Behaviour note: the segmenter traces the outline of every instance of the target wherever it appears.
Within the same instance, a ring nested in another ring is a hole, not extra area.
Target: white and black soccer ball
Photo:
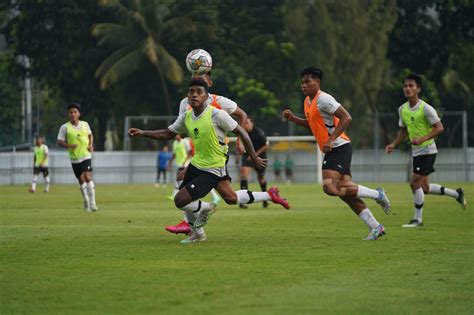
[[[210,54],[206,51],[202,49],[196,49],[187,54],[186,61],[186,66],[189,71],[193,74],[197,74],[198,75],[207,73],[211,70],[212,66],[212,58]]]

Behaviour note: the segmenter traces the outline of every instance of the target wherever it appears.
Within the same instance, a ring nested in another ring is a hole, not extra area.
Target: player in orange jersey
[[[390,211],[390,203],[383,188],[371,189],[353,182],[350,169],[352,154],[350,139],[344,132],[349,125],[352,119],[346,109],[329,94],[321,91],[320,86],[323,75],[320,69],[311,66],[302,70],[300,74],[301,89],[306,98],[304,102],[304,108],[305,118],[301,118],[294,115],[291,110],[284,110],[282,114],[285,119],[311,130],[321,150],[325,153],[322,166],[323,184],[323,189],[326,194],[339,197],[354,211],[369,228],[370,232],[365,240],[375,240],[385,234],[385,228],[377,220],[361,198],[370,198],[376,200],[382,207],[387,215]]]

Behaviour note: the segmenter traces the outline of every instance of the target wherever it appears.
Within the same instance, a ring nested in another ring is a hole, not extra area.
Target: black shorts
[[[79,179],[83,172],[92,172],[91,159],[87,159],[80,163],[73,163],[72,166],[74,173],[76,178]]]
[[[188,191],[191,196],[193,200],[197,200],[201,198],[206,196],[211,190],[217,186],[219,182],[226,180],[230,180],[230,176],[228,174],[226,168],[226,174],[224,177],[220,177],[211,173],[204,171],[198,169],[191,164],[189,164],[183,181],[181,185],[180,184],[180,189],[184,188]]]
[[[335,148],[334,148],[329,152],[324,155],[322,169],[333,170],[338,172],[343,175],[347,175],[351,176],[351,171],[350,171],[352,156],[352,148],[351,143],[348,143]]]
[[[46,177],[49,175],[49,171],[48,167],[34,167],[33,173],[36,175],[40,173],[41,172],[45,178]]]
[[[436,154],[429,154],[425,155],[422,155],[413,157],[413,173],[418,174],[423,176],[427,176],[432,173],[435,172],[434,165],[436,158]]]
[[[257,173],[261,176],[262,176],[265,174],[266,168],[259,169],[256,167],[254,162],[250,159],[248,159],[249,155],[246,153],[244,153],[241,158],[241,166],[243,166],[247,167],[254,168]],[[261,157],[259,158],[266,159],[266,156],[259,156]]]

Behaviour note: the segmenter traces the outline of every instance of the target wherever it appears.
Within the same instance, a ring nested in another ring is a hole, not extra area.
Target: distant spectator
[[[172,156],[171,151],[170,153],[167,145],[166,145],[162,147],[162,149],[158,152],[157,161],[157,176],[156,180],[155,187],[159,187],[160,185],[160,179],[163,174],[162,179],[163,177],[162,183],[165,185],[167,181],[166,179],[166,175],[169,161],[171,160]]]
[[[283,167],[283,163],[282,162],[277,155],[273,163],[273,167],[275,178],[276,181],[280,182],[281,180],[281,172]]]
[[[294,162],[290,155],[287,155],[285,162],[285,172],[287,180],[287,184],[291,184],[292,183],[294,179],[293,176],[293,172]]]

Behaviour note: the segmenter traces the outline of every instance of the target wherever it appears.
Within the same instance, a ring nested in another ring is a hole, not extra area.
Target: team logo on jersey
[[[199,137],[199,132],[198,128],[195,128],[193,131],[196,138]]]

